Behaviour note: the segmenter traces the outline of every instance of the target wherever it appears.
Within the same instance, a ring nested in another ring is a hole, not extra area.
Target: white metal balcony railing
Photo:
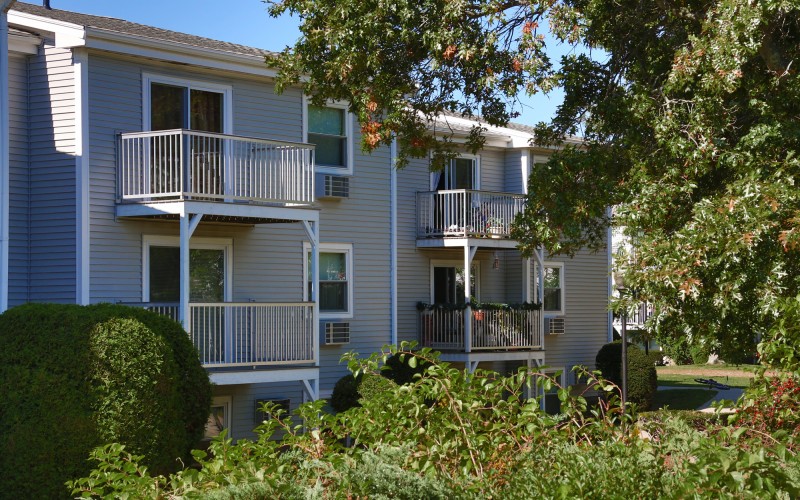
[[[192,199],[210,201],[241,201],[271,204],[311,204],[314,200],[314,145],[240,137],[222,134],[177,129],[171,130],[120,134],[118,153],[118,197],[123,202],[150,202]]]
[[[304,302],[294,303],[190,303],[187,330],[199,354],[202,364],[208,368],[236,366],[260,366],[307,364],[315,361],[313,303]],[[144,308],[177,320],[179,308],[177,303],[128,303],[124,305]]]
[[[516,215],[522,211],[525,203],[525,195],[518,194],[460,189],[417,193],[418,238],[439,237],[482,237],[509,238],[511,225]]]
[[[531,350],[539,350],[543,348],[543,341],[540,318],[540,311],[527,309],[495,310],[466,309],[462,310],[445,307],[434,308],[420,312],[420,344],[424,347],[445,350],[467,351],[466,347],[464,322],[465,316],[470,318],[472,330],[470,350],[526,349]]]
[[[628,310],[625,318],[627,321],[627,327],[632,328],[641,328],[654,313],[654,308],[652,303],[648,302],[641,302],[634,305],[633,308]],[[616,324],[621,325],[622,321],[621,314],[617,313],[614,318]]]

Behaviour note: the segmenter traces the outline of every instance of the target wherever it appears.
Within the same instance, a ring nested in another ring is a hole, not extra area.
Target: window
[[[226,240],[195,238],[192,242],[189,254],[190,258],[189,270],[190,274],[190,302],[225,302],[230,295],[230,242]],[[144,244],[144,302],[180,302],[180,258],[179,239],[174,237],[146,236]]]
[[[480,180],[479,169],[479,156],[463,155],[457,158],[452,159],[443,171],[433,172],[432,187],[435,190],[468,189],[479,189]]]
[[[320,244],[318,273],[319,287],[319,308],[321,315],[331,318],[339,318],[352,317],[353,312],[352,267],[352,244]],[[304,246],[306,251],[305,270],[306,278],[304,296],[311,301],[311,257],[310,246],[307,242]]]
[[[332,104],[322,107],[314,106],[306,101],[305,114],[305,141],[315,145],[315,163],[319,171],[330,173],[352,174],[352,147],[350,139],[352,135],[351,116],[344,105]]]
[[[564,297],[564,267],[563,263],[545,263],[543,275],[544,284],[542,301],[544,313],[552,315],[563,315],[565,310]],[[538,272],[536,285],[538,289]]]
[[[177,129],[179,128],[218,133],[232,133],[231,87],[222,85],[206,83],[156,75],[145,74],[143,78],[143,93],[145,97],[144,129],[153,131]]]
[[[433,304],[446,304],[457,305],[464,304],[465,300],[465,276],[463,262],[451,261],[432,261],[431,266],[431,299]],[[477,299],[479,298],[479,281],[480,269],[479,262],[473,262],[470,275],[470,281],[471,295]]]
[[[221,434],[224,429],[229,429],[231,420],[230,410],[231,406],[231,397],[214,397],[212,403],[209,416],[205,427],[205,431],[203,441],[209,441]],[[230,437],[230,431],[227,436]]]

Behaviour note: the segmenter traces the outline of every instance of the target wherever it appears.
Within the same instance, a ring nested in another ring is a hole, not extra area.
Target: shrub
[[[358,390],[361,376],[356,377],[352,374],[348,374],[339,379],[335,385],[332,393],[330,403],[334,410],[338,412],[342,412],[359,405],[358,401],[360,397]]]
[[[629,344],[627,351],[628,370],[627,389],[628,401],[636,404],[641,410],[647,410],[651,407],[657,387],[657,374],[654,365],[646,354],[637,347]],[[622,379],[621,372],[622,346],[621,342],[613,342],[602,346],[596,357],[596,366],[607,380],[621,386]]]
[[[388,357],[382,369],[381,374],[385,377],[393,381],[399,385],[403,385],[414,382],[418,375],[422,375],[430,364],[424,360],[416,359],[413,367],[410,363],[412,356],[400,354],[395,354]]]
[[[68,496],[64,481],[86,473],[89,469],[87,458],[93,448],[105,442],[118,441],[143,458],[143,464],[155,472],[162,473],[177,469],[181,465],[176,459],[188,459],[190,450],[202,436],[210,404],[210,386],[207,375],[187,334],[175,321],[144,310],[107,304],[88,306],[45,304],[30,304],[10,309],[0,316],[0,383],[4,392],[0,402],[0,469],[15,472],[2,475],[0,490],[12,497],[54,498]]]
[[[361,397],[360,400],[371,400],[382,397],[391,392],[397,387],[397,384],[391,380],[385,377],[371,373],[366,373],[361,377],[361,381],[358,388],[358,391]]]
[[[800,377],[792,374],[783,374],[777,377],[757,377],[747,391],[741,402],[743,407],[736,417],[737,424],[753,429],[762,433],[773,433],[777,431],[788,431],[796,439],[800,438]]]
[[[338,412],[343,412],[355,407],[361,406],[361,400],[364,398],[370,399],[378,396],[382,393],[393,388],[396,384],[387,378],[370,373],[355,375],[349,374],[343,377],[335,384],[331,398],[330,405]]]

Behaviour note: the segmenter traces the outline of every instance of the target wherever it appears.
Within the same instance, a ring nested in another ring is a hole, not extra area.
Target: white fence
[[[239,201],[288,204],[309,204],[314,202],[314,149],[313,145],[240,137],[222,134],[177,129],[162,131],[120,134],[118,154],[118,196],[122,202],[138,202],[194,199],[210,201]]]
[[[467,190],[462,189],[417,193],[418,237],[481,237],[508,238],[515,216],[522,211],[525,203],[525,196],[520,194]]]
[[[471,319],[472,335],[471,350],[523,349],[534,350],[544,349],[539,310],[525,309],[509,309],[495,310],[438,308],[434,308],[420,312],[420,342],[422,346],[436,349],[466,351],[464,320],[468,315]]]
[[[315,361],[315,346],[313,304],[305,302],[293,303],[190,303],[187,330],[199,354],[202,364],[208,367],[309,364]],[[178,304],[131,303],[127,305],[145,308],[178,320]]]

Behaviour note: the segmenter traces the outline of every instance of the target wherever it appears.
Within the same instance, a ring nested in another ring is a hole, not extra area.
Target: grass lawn
[[[707,365],[689,365],[657,367],[658,380],[659,386],[684,387],[688,389],[697,389],[705,387],[693,380],[697,378],[713,379],[721,383],[734,387],[745,388],[749,386],[758,367],[753,365]]]
[[[652,410],[657,410],[667,406],[671,409],[678,410],[694,410],[717,394],[716,390],[689,388],[684,389],[679,389],[663,390],[657,391],[654,400]]]

